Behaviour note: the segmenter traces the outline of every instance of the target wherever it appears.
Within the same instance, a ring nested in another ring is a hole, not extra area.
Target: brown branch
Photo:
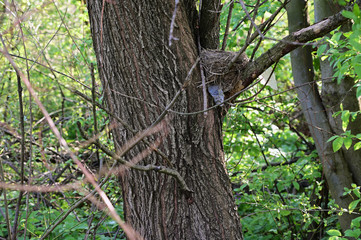
[[[179,2],[179,0],[175,0],[175,5],[173,13],[170,27],[169,40],[169,48],[172,44],[172,40],[179,40],[179,39],[173,36],[173,32],[175,23],[176,15]]]
[[[12,234],[11,229],[12,229],[9,216],[8,202],[7,197],[7,193],[6,189],[4,189],[3,194],[4,204],[5,210],[5,219],[8,232],[8,239],[12,239]],[[2,159],[0,157],[0,179],[1,181],[5,181],[3,167],[2,163]]]
[[[221,50],[225,50],[225,49],[227,45],[227,40],[228,38],[230,25],[232,13],[234,5],[234,4],[233,0],[232,1],[231,3],[230,3],[228,15],[227,20],[224,36],[222,43],[222,45]]]
[[[335,29],[347,21],[348,19],[342,16],[341,12],[334,15],[308,27],[295,32],[284,38],[278,43],[254,61],[252,62],[248,62],[242,74],[241,81],[238,82],[233,89],[229,92],[227,97],[231,96],[236,94],[249,85],[260,75],[268,68],[282,57],[284,56],[293,50],[299,47],[299,44],[306,43],[313,40],[323,36]],[[357,4],[360,4],[361,0],[357,0]],[[352,7],[350,7],[345,10],[348,10]]]
[[[127,227],[123,221],[116,212],[114,207],[111,203],[108,197],[95,180],[93,176],[84,166],[79,160],[75,154],[71,151],[69,146],[56,127],[53,120],[50,118],[49,114],[37,96],[36,92],[32,87],[29,81],[25,76],[19,69],[14,61],[10,56],[5,44],[3,44],[5,49],[0,49],[0,51],[4,56],[18,72],[31,95],[43,114],[57,139],[61,145],[70,156],[74,162],[81,170],[85,177],[93,186],[97,191],[108,208],[107,214],[118,223],[119,226],[123,228],[126,233],[128,237],[134,236],[133,231],[128,231]],[[2,36],[0,32],[0,37]]]
[[[163,166],[159,166],[151,164],[149,164],[145,166],[139,165],[135,165],[134,163],[127,161],[122,157],[127,150],[133,146],[133,144],[129,144],[132,146],[126,146],[126,149],[125,149],[119,154],[114,153],[105,146],[98,141],[93,141],[93,145],[94,144],[101,150],[106,154],[111,157],[116,161],[121,164],[129,168],[141,171],[155,171],[169,175],[173,177],[177,180],[180,185],[181,190],[185,192],[187,196],[193,192],[193,191],[189,189],[185,181],[178,171]],[[77,122],[78,128],[79,129],[81,134],[84,139],[88,140],[91,138],[85,132],[82,128],[80,122]],[[140,134],[142,135],[149,134],[147,133],[143,133],[145,134]],[[147,132],[147,129],[146,131],[143,132]]]
[[[203,0],[200,1],[199,24],[199,32],[200,42],[202,47],[208,49],[217,49],[219,44],[219,35],[220,23],[219,18],[222,6],[220,0]]]

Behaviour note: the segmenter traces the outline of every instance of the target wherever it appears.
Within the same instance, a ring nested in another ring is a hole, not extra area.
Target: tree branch
[[[137,165],[131,162],[126,161],[122,156],[122,154],[117,154],[108,149],[107,147],[103,145],[98,141],[93,141],[92,143],[98,147],[100,149],[106,154],[111,157],[116,161],[121,164],[129,168],[134,169],[140,171],[154,171],[166,174],[171,176],[175,178],[179,184],[181,189],[186,195],[188,197],[190,197],[192,192],[194,191],[190,190],[186,183],[184,179],[180,174],[179,172],[173,169],[162,166],[158,166],[153,164],[143,165]],[[77,122],[78,129],[79,129],[82,136],[84,138],[87,140],[90,140],[90,138],[85,132],[82,128],[80,122]],[[150,145],[150,150],[154,149]]]
[[[217,49],[219,44],[219,33],[220,25],[219,18],[222,6],[220,0],[200,0],[199,32],[200,38],[200,43],[203,48],[210,49]]]
[[[279,60],[279,59],[300,46],[300,44],[304,44],[315,39],[323,36],[335,29],[347,21],[348,19],[343,16],[340,12],[317,23],[293,33],[284,38],[278,43],[254,61],[247,63],[244,70],[241,74],[242,74],[241,80],[236,84],[226,97],[235,95],[243,89],[250,85],[254,80],[273,64]],[[357,0],[356,4],[360,5],[361,0]],[[351,6],[344,10],[349,10],[353,7]]]

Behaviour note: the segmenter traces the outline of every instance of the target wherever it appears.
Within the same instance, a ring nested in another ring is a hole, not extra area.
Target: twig
[[[234,0],[232,0],[232,2],[230,3],[228,15],[227,20],[224,36],[223,38],[221,50],[223,50],[224,51],[226,47],[227,43],[227,39],[229,34],[229,30],[231,19],[233,9],[234,5]]]
[[[175,95],[171,101],[159,116],[147,129],[151,129],[155,127],[158,123],[160,123],[167,114],[172,106],[174,105],[176,101],[183,91],[188,87],[191,82],[192,78],[191,77],[194,70],[200,61],[200,58],[197,58],[195,62],[189,71],[183,84],[181,88]],[[135,130],[128,125],[125,121],[118,117],[102,106],[96,102],[94,103],[99,107],[104,110],[118,121],[129,130],[133,133],[136,133],[136,130]],[[171,162],[168,158],[164,153],[157,149],[154,149],[157,153],[161,155],[163,159],[164,159],[172,166]],[[90,102],[92,102],[87,96],[83,94],[76,90],[70,90],[73,92],[82,97]],[[137,142],[142,141],[146,143],[147,145],[151,144],[143,138],[147,135],[143,135],[143,137],[139,137]],[[133,147],[136,144],[134,143]]]
[[[76,202],[65,212],[61,215],[59,215],[57,219],[55,219],[53,223],[48,227],[43,234],[40,239],[44,239],[63,221],[64,221],[67,216],[72,212],[81,204],[86,201],[90,198],[95,194],[98,192],[94,189],[93,191],[88,194],[84,197],[80,199]],[[108,180],[111,174],[109,172],[105,177],[101,183],[99,183],[99,187],[102,187]],[[111,169],[115,166],[115,162],[111,168]]]
[[[207,93],[206,80],[204,72],[204,70],[202,62],[200,62],[199,65],[200,65],[200,69],[202,84],[203,100],[203,109],[205,110],[208,108],[207,101],[208,103]],[[207,111],[204,111],[204,112],[205,117],[208,113]]]
[[[64,20],[64,17],[62,17],[59,9],[54,0],[52,0],[53,3],[56,9],[58,14],[59,14],[61,21],[65,28],[70,38],[71,38],[73,43],[76,47],[80,54],[84,60],[85,62],[88,66],[90,68],[89,64],[86,57],[85,57],[83,53],[80,49],[78,45],[74,39],[74,37],[72,36],[68,27]]]
[[[282,202],[285,206],[287,206],[290,204],[286,203],[286,202],[278,188],[277,183],[278,182],[276,178],[274,181],[274,185],[276,190],[276,192],[279,196]],[[296,231],[297,231],[292,215],[287,215],[286,217],[288,221],[290,227],[291,225],[292,227],[292,234]],[[300,231],[301,235],[303,235],[302,232],[301,233]],[[304,239],[304,237],[301,238]]]
[[[96,106],[99,108],[103,110],[110,116],[120,123],[127,129],[131,132],[135,134],[137,131],[135,130],[122,119],[117,116],[112,112],[108,109],[103,106],[97,102],[95,102]],[[90,98],[86,95],[82,93],[77,90],[69,89],[71,91],[75,94],[81,97],[87,101],[90,102],[92,102]],[[172,165],[172,164],[167,156],[160,150],[156,148],[155,147],[154,151],[161,156],[164,160],[168,162],[171,167]],[[146,139],[142,139],[142,140],[145,144],[149,146],[151,145]]]
[[[153,127],[159,123],[165,116],[168,112],[171,107],[172,107],[180,95],[186,88],[190,83],[192,79],[191,76],[195,68],[200,61],[200,60],[199,56],[196,61],[193,65],[189,71],[185,80],[182,87],[181,88],[176,94],[173,98],[172,100],[160,115],[157,119],[150,127],[150,128]]]
[[[8,60],[11,64],[19,73],[30,94],[33,96],[35,102],[36,102],[56,137],[59,140],[60,144],[70,156],[72,159],[81,170],[85,176],[85,177],[93,186],[97,191],[109,210],[108,214],[123,228],[126,233],[128,237],[135,237],[139,235],[131,228],[126,224],[123,221],[116,212],[114,207],[105,193],[99,186],[96,182],[94,178],[91,174],[78,159],[76,155],[71,151],[65,139],[61,136],[59,131],[56,127],[53,121],[50,117],[47,111],[37,96],[29,81],[18,69],[19,69],[16,64],[10,56],[6,47],[4,43],[4,50],[0,50],[3,54]],[[1,40],[3,35],[0,34]]]
[[[29,214],[29,208],[30,210],[29,203],[29,194],[27,194],[26,197],[26,213],[24,226],[24,240],[27,234],[27,225]],[[30,132],[29,137],[31,142],[32,136],[33,117],[32,112],[32,99],[30,94],[29,96],[29,100],[30,120]],[[26,45],[25,44],[25,38],[21,22],[20,21],[19,26],[20,32],[21,34],[25,57],[27,59],[28,58]],[[29,175],[28,182],[30,182],[32,169],[32,145],[30,142],[29,147]],[[24,152],[25,150],[25,131],[24,126],[23,126],[21,130],[24,131],[21,135],[21,145],[24,144]],[[30,82],[30,71],[29,62],[26,60],[27,78],[28,76],[28,78]],[[19,75],[18,77],[18,81],[21,88],[21,80]],[[24,166],[25,162],[23,162],[21,170],[22,172],[24,171]],[[23,173],[22,174],[22,178],[24,181],[24,173]],[[19,18],[17,15],[18,10],[16,13],[17,18]],[[21,150],[23,151],[23,147]]]
[[[19,113],[20,121],[21,139],[20,143],[21,147],[20,160],[20,172],[21,184],[25,183],[24,182],[24,178],[25,150],[25,140],[24,113],[22,95],[22,91],[21,80],[19,72],[15,69],[17,77],[18,99],[19,97]],[[17,231],[20,212],[20,207],[23,195],[22,191],[19,192],[18,200],[16,206],[13,229],[12,230],[13,239],[15,240],[17,235]],[[5,45],[3,40],[1,36],[1,40],[4,46],[6,46]]]
[[[97,117],[96,110],[96,106],[95,101],[96,103],[96,85],[94,73],[94,65],[95,64],[91,63],[91,68],[90,68],[92,83],[92,108],[93,112],[94,128],[94,134],[96,135],[98,134]],[[96,156],[97,160],[99,163],[99,172],[101,172],[103,165],[103,161],[101,158],[100,160],[98,148],[96,148]],[[97,138],[96,141],[99,141]]]
[[[206,80],[203,65],[201,60],[199,63],[200,72],[201,76],[202,87],[203,99],[203,108],[204,110],[208,108],[207,106],[208,98],[207,100],[207,95]],[[202,49],[202,47],[200,41],[200,30],[201,29],[197,28],[197,39],[198,53],[200,56]],[[199,1],[198,21],[198,23],[199,27],[200,26],[201,20],[202,4],[202,0]],[[205,116],[209,113],[206,111],[204,111],[204,114]]]
[[[249,38],[247,36],[247,40],[243,47],[241,48],[230,62],[227,67],[228,71],[239,58],[246,49],[251,42],[253,42],[253,40],[261,34],[261,39],[269,39],[264,36],[261,31],[263,31],[274,19],[284,7],[288,1],[289,0],[285,0],[283,4],[277,9],[275,13],[272,14],[270,18],[259,26],[257,27],[253,21],[254,26],[256,26],[257,31],[252,34]],[[245,11],[247,15],[245,18],[250,18],[249,14],[245,9]],[[269,30],[269,27],[268,27],[266,31]],[[261,5],[265,2],[267,1],[264,1]],[[275,41],[279,41],[281,40],[277,40]],[[253,12],[252,10],[251,14]],[[243,5],[242,8],[244,7]]]
[[[230,101],[240,94],[241,93],[251,88],[259,82],[262,80],[260,80],[258,81],[250,86],[249,86],[234,94],[222,102],[204,110],[200,111],[193,112],[189,113],[185,113],[173,111],[171,112],[181,115],[193,115],[202,113],[206,111],[209,111]],[[266,82],[258,92],[251,96],[243,100],[242,101],[254,98],[256,96],[265,88],[271,77],[277,64],[277,62],[275,66],[272,71],[272,72]]]
[[[3,194],[4,201],[5,213],[5,219],[8,232],[8,238],[11,239],[12,239],[11,223],[10,224],[9,213],[7,197],[7,193],[6,189],[4,189]],[[3,181],[5,180],[3,170],[2,158],[0,158],[0,172],[1,180]]]
[[[175,5],[173,13],[170,27],[169,40],[169,46],[173,45],[172,44],[172,40],[179,40],[179,39],[173,36],[173,32],[175,23],[176,15],[179,2],[179,0],[175,0]]]
[[[262,145],[259,140],[254,128],[253,127],[247,117],[243,114],[242,115],[246,121],[254,135],[256,139],[258,145],[262,154],[264,160],[267,166],[270,166],[270,163],[268,161],[266,156],[265,155]]]
[[[258,7],[254,8],[254,16],[252,19],[243,1],[241,0],[239,0],[240,4],[241,4],[242,8],[246,14],[248,19],[250,20],[252,24],[251,24],[256,30],[261,38],[264,38],[264,36],[254,21],[257,13],[259,4],[259,0],[258,1],[256,6]],[[252,29],[251,27],[250,29]]]
[[[135,165],[132,163],[125,160],[122,156],[126,152],[134,145],[126,146],[126,148],[119,154],[117,154],[111,151],[106,147],[99,142],[94,141],[93,144],[97,145],[104,153],[111,157],[119,163],[129,168],[141,171],[155,171],[166,174],[172,176],[177,180],[180,185],[181,190],[182,190],[187,194],[191,194],[193,191],[190,190],[187,185],[185,181],[179,173],[178,171],[163,166],[159,166],[151,164],[145,166]],[[89,140],[90,138],[84,131],[81,126],[80,122],[77,122],[78,128],[83,138]]]
[[[18,58],[26,60],[31,62],[36,63],[36,64],[46,68],[53,72],[57,73],[61,75],[71,79],[73,80],[84,87],[85,88],[89,90],[92,88],[79,81],[73,77],[62,72],[56,70],[39,62],[20,56],[12,54],[9,54],[9,56]],[[98,92],[97,95],[100,95]]]

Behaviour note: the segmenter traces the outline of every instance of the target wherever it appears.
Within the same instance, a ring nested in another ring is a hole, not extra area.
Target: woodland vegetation
[[[0,1],[0,239],[301,239],[361,239],[360,193],[361,179],[361,126],[360,118],[361,94],[361,1],[343,0],[283,0],[273,1],[251,0],[223,0],[85,1],[68,0],[54,1]]]

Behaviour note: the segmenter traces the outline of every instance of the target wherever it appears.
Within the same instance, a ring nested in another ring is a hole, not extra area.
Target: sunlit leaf
[[[349,204],[349,211],[351,211],[351,212],[356,208],[360,201],[360,199],[353,201]]]
[[[361,147],[361,142],[359,142],[354,145],[354,149],[355,151],[360,149]]]
[[[352,139],[350,138],[345,138],[344,141],[345,148],[348,150],[350,148],[352,144]]]
[[[329,230],[328,229],[327,234],[329,234],[331,236],[341,236],[341,232],[337,230],[333,229]]]
[[[333,151],[336,152],[342,147],[344,140],[344,138],[340,137],[339,137],[335,139],[332,144],[333,148]]]

